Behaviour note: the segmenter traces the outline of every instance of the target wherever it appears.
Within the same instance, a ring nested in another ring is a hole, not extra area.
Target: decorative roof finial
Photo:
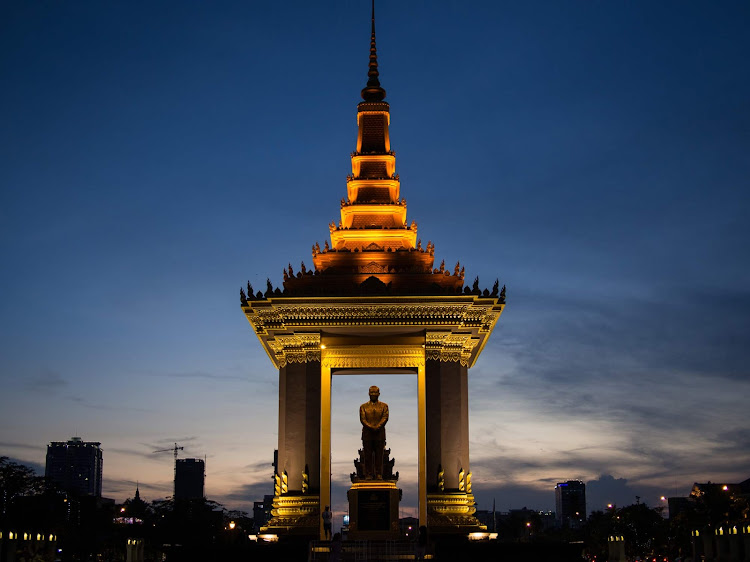
[[[380,86],[377,58],[375,26],[375,0],[372,0],[372,13],[371,40],[369,61],[368,80],[366,87],[361,92],[362,99],[368,102],[378,102],[383,101],[386,95],[386,91]]]

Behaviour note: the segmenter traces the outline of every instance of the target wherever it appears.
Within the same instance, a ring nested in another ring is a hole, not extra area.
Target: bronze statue
[[[364,457],[364,472],[365,478],[372,478],[383,479],[383,458],[386,440],[385,435],[385,426],[389,418],[388,405],[378,400],[380,394],[378,386],[371,386],[369,390],[370,401],[360,405],[360,420],[362,424],[362,438]]]

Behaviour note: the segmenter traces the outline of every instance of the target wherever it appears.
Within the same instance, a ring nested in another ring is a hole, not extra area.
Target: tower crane
[[[175,442],[173,448],[162,449],[153,451],[154,454],[164,452],[173,451],[174,455],[174,471],[173,494],[173,498],[176,491],[176,471],[177,465],[176,465],[178,454],[178,450],[184,450],[184,447],[180,446]]]
[[[175,462],[176,462],[178,454],[178,450],[184,450],[184,447],[180,446],[179,447],[177,443],[174,443],[174,447],[173,448],[163,449],[153,451],[153,453],[158,453],[162,452],[173,451],[174,452],[174,456]]]

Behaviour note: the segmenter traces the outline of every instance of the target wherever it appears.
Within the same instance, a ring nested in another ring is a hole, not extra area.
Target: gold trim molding
[[[289,363],[301,363],[317,361],[321,361],[320,337],[320,333],[300,333],[288,335],[278,335],[268,340],[268,346],[273,351],[276,361],[280,368],[284,367]]]
[[[415,368],[423,367],[425,363],[425,350],[421,346],[405,345],[366,345],[354,348],[350,347],[333,348],[329,347],[322,351],[322,367],[327,368]]]
[[[385,303],[359,304],[353,303],[309,305],[290,304],[276,302],[262,300],[259,307],[254,303],[245,308],[248,318],[258,334],[264,334],[269,329],[281,329],[308,324],[312,322],[329,326],[367,325],[375,322],[393,325],[410,325],[440,322],[463,327],[475,327],[484,332],[491,331],[499,316],[499,312],[491,311],[495,302],[483,303],[421,303],[417,304]]]
[[[260,530],[265,533],[272,532],[307,534],[317,534],[318,528],[320,497],[316,495],[280,495],[276,494],[272,503],[271,520]]]
[[[290,363],[321,361],[320,345],[322,336],[327,332],[360,335],[393,334],[395,329],[407,328],[411,331],[423,329],[427,336],[422,354],[429,360],[457,362],[470,367],[476,362],[504,307],[498,298],[490,298],[474,295],[457,295],[441,297],[273,297],[263,300],[249,302],[242,307],[248,320],[275,366],[280,369]],[[404,367],[399,358],[386,366],[383,360],[352,358],[346,360],[347,365],[355,364],[359,367]],[[365,268],[373,267],[371,262],[362,264]]]
[[[480,341],[478,337],[473,337],[471,333],[466,334],[449,332],[426,332],[426,360],[436,360],[444,362],[460,362],[462,366],[469,366],[470,359],[473,351]]]

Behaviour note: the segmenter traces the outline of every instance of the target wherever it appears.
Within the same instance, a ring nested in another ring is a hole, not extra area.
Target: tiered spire
[[[249,300],[279,296],[350,296],[367,294],[418,295],[454,294],[491,294],[488,290],[480,291],[476,280],[473,287],[464,289],[464,269],[457,263],[455,268],[445,267],[444,261],[434,270],[434,245],[430,241],[425,245],[418,239],[416,221],[407,222],[406,200],[401,198],[399,177],[395,170],[395,154],[391,149],[389,132],[390,108],[385,99],[386,91],[380,86],[375,33],[375,12],[373,0],[370,49],[367,86],[361,92],[363,100],[357,107],[358,132],[356,150],[351,155],[352,172],[347,177],[347,196],[341,200],[340,220],[329,224],[331,245],[324,241],[323,249],[317,241],[312,248],[313,268],[307,269],[303,263],[296,273],[290,264],[284,271],[284,290],[274,289],[268,280],[266,292],[254,294],[249,284],[247,296],[241,291],[243,305]],[[495,285],[491,296],[497,296],[499,290]]]

